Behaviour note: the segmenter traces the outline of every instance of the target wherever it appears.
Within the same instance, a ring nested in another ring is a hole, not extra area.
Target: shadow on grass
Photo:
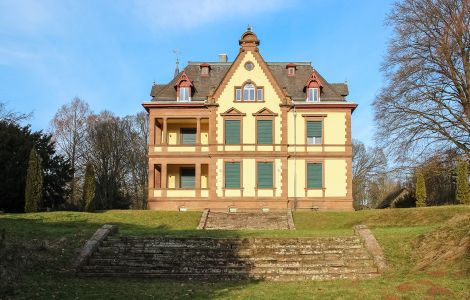
[[[43,240],[47,246],[39,257],[33,253],[18,252],[18,256],[26,256],[28,263],[9,266],[19,273],[10,279],[1,280],[0,289],[0,298],[16,297],[21,298],[49,298],[53,297],[70,298],[147,298],[211,298],[223,296],[231,290],[258,283],[249,279],[248,272],[252,266],[238,257],[238,247],[227,241],[222,245],[230,259],[229,263],[239,265],[241,273],[237,281],[228,281],[222,276],[207,280],[195,281],[158,279],[106,278],[77,278],[71,268],[78,251],[97,229],[104,224],[113,224],[118,226],[119,230],[118,236],[186,237],[226,237],[241,238],[246,235],[234,231],[210,232],[187,228],[196,227],[199,216],[179,214],[180,221],[170,218],[147,222],[141,219],[130,219],[125,217],[126,213],[108,214],[106,212],[97,214],[66,213],[19,214],[15,215],[11,214],[0,216],[0,231],[5,230],[7,243],[20,248]],[[184,257],[182,253],[174,256],[173,267],[185,268],[183,262],[197,259],[197,257]],[[193,219],[190,223],[185,218]]]

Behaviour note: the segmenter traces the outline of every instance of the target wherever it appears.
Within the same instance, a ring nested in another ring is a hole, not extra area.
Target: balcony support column
[[[196,175],[195,183],[196,193],[196,197],[200,197],[201,195],[201,163],[197,163],[196,165],[195,163],[195,177]]]
[[[169,120],[165,117],[164,119],[163,117],[163,128],[162,139],[162,143],[163,145],[167,145],[167,120]]]
[[[167,163],[162,163],[161,166],[161,186],[162,192],[161,194],[163,198],[165,198],[167,193],[167,177],[168,179],[167,170]]]

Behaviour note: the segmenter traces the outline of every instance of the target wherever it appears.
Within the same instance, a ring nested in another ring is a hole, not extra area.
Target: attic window
[[[209,74],[209,68],[208,66],[204,66],[202,67],[201,68],[201,76],[208,76]]]
[[[289,63],[288,65],[287,63],[286,69],[287,67],[288,76],[295,76],[296,66],[297,65],[293,63]]]
[[[289,67],[288,68],[288,76],[295,76],[295,67],[291,66]]]
[[[189,87],[180,87],[179,92],[180,90],[179,101],[187,101],[191,100],[188,98],[190,97],[189,94]]]

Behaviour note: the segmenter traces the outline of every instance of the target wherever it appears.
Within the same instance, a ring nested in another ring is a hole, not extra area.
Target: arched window
[[[253,84],[246,84],[244,87],[243,92],[244,96],[244,100],[247,101],[254,101],[255,99],[255,88]]]

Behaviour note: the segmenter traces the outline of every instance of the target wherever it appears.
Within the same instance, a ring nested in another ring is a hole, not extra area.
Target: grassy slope
[[[285,298],[289,297],[304,298],[336,298],[353,299],[361,297],[376,298],[401,296],[407,298],[422,298],[426,296],[461,299],[470,297],[470,276],[464,265],[470,263],[468,259],[448,266],[425,272],[413,272],[414,261],[412,243],[420,234],[429,232],[457,214],[470,214],[470,206],[447,207],[353,212],[299,212],[294,215],[297,231],[269,232],[249,231],[195,231],[201,213],[195,212],[109,211],[96,214],[68,212],[29,214],[0,214],[0,229],[6,229],[8,242],[19,243],[22,255],[29,258],[20,277],[7,285],[0,283],[0,300],[3,296],[18,298],[49,298],[53,295],[62,298],[168,298]],[[211,283],[116,279],[77,279],[69,271],[71,261],[76,255],[76,251],[99,226],[106,223],[118,224],[121,234],[149,234],[190,236],[194,235],[227,236],[306,236],[351,234],[353,224],[365,224],[370,227],[383,247],[392,270],[378,278],[364,281],[306,282],[294,283],[246,282],[239,283],[221,282]]]

